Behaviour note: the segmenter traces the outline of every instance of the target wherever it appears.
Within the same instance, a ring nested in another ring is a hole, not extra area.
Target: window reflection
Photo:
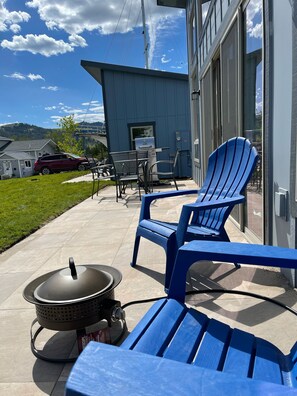
[[[202,25],[204,24],[209,8],[211,1],[207,1],[203,3],[202,6]]]
[[[260,158],[260,160],[249,184],[247,190],[246,221],[246,227],[250,230],[261,240],[263,239],[263,215],[262,174],[262,99],[263,93],[262,82],[263,78],[262,45],[262,36],[263,32],[262,19],[262,0],[251,0],[244,11],[244,57],[243,61],[244,67],[244,107],[243,116],[244,134],[253,144],[257,148]]]

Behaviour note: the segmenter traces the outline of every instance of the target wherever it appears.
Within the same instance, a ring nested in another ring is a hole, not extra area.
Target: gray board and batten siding
[[[191,176],[190,117],[190,112],[188,75],[176,73],[172,73],[146,69],[114,65],[82,60],[81,64],[90,75],[102,86],[107,138],[109,151],[122,151],[132,149],[129,129],[131,125],[145,125],[149,124],[154,125],[155,147],[169,147],[169,152],[173,155],[178,148],[177,133],[181,133],[189,143],[188,147],[182,147],[185,155],[181,155],[181,163],[180,176]]]

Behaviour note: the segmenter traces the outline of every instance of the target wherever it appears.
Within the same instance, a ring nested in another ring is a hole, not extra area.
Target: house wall
[[[122,151],[131,149],[129,124],[142,123],[151,123],[155,125],[155,143],[157,148],[168,147],[170,154],[174,154],[179,144],[176,138],[176,132],[186,133],[190,133],[190,121],[189,98],[188,81],[175,79],[158,77],[140,74],[136,74],[111,70],[104,70],[103,79],[103,92],[109,151]],[[191,176],[191,156],[190,141],[188,141],[188,147],[182,147],[186,149],[181,152],[180,162],[182,165],[179,169],[179,176]],[[163,153],[164,156],[168,155],[168,151]]]
[[[12,160],[10,161],[12,165],[12,177],[16,177],[17,178],[22,177],[20,172],[19,161],[17,160]]]
[[[263,183],[264,199],[263,203],[264,227],[265,232],[262,242],[274,245],[287,247],[296,248],[297,189],[296,172],[297,161],[296,156],[297,152],[296,135],[297,111],[292,105],[297,106],[297,0],[263,0],[263,23],[264,27],[263,46],[263,141]],[[243,74],[241,57],[242,19],[242,7],[248,2],[235,0],[221,2],[214,0],[210,4],[225,4],[224,16],[215,34],[210,34],[213,28],[209,29],[205,26],[201,41],[199,34],[199,0],[192,2],[187,2],[187,20],[189,64],[190,90],[201,89],[201,83],[212,61],[212,66],[217,53],[221,52],[221,44],[234,21],[238,22],[239,63],[238,68],[239,80]],[[204,110],[200,98],[196,102],[191,102],[192,138],[193,143],[196,135],[199,141],[199,150],[193,145],[194,166],[193,177],[199,184],[203,180],[204,166],[205,161],[202,118]],[[242,134],[242,88],[239,83],[239,97],[238,108],[239,126],[238,135]],[[293,285],[297,285],[295,271],[285,270],[284,272]],[[193,19],[196,19],[196,29],[193,28]],[[197,52],[193,50],[197,41]],[[291,55],[295,48],[295,56]],[[293,33],[296,29],[295,38]]]
[[[5,175],[9,176],[10,177],[17,177],[15,178],[32,176],[34,173],[34,159],[29,157],[27,160],[21,159],[23,160],[12,159],[11,157],[4,155],[0,160],[0,176]],[[26,162],[31,164],[31,166],[26,166]]]
[[[272,214],[271,218],[272,236],[272,245],[296,248],[296,220],[291,214],[290,202],[289,197],[296,194],[290,187],[291,161],[291,149],[292,133],[296,133],[296,129],[291,127],[292,103],[292,3],[288,0],[280,2],[275,0],[272,3],[271,16],[273,29],[272,52],[272,62],[271,66],[272,76],[272,93],[269,104],[271,109],[272,125],[271,135],[272,147],[272,185],[270,191],[272,195]],[[280,193],[287,193],[285,214],[282,216],[279,215],[277,204],[277,195]],[[285,270],[286,275],[290,279],[292,283],[295,283],[295,271]],[[292,173],[296,175],[296,171]]]

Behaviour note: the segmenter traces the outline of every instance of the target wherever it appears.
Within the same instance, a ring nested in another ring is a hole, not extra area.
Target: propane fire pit
[[[124,328],[124,314],[120,302],[114,299],[114,289],[120,283],[122,276],[118,270],[109,266],[88,264],[86,265],[75,266],[73,258],[69,258],[69,267],[63,269],[50,272],[39,277],[28,284],[24,290],[23,295],[26,300],[36,306],[36,319],[32,322],[31,329],[31,349],[35,356],[44,360],[51,361],[57,361],[60,359],[52,359],[44,356],[41,351],[36,350],[35,344],[36,338],[43,328],[59,331],[77,330],[77,337],[81,337],[85,332],[85,328],[95,324],[103,320],[107,321],[109,328],[116,321],[121,320]],[[37,321],[40,326],[37,331],[33,334],[33,326]],[[76,359],[69,359],[70,362]]]

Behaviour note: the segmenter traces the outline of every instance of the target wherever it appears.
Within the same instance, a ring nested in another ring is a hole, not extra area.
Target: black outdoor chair
[[[90,169],[92,173],[92,200],[95,193],[96,193],[97,197],[98,195],[100,185],[100,181],[112,180],[111,179],[115,177],[114,176],[114,170],[113,165],[106,163],[104,163],[104,161],[100,163],[95,159],[91,157],[92,158],[86,157],[88,161]]]
[[[132,151],[111,152],[110,155],[111,156],[115,173],[116,189],[116,200],[118,203],[118,198],[122,198],[125,193],[127,185],[132,186],[134,182],[137,186],[140,201],[141,199],[141,187],[143,187],[146,192],[147,186],[147,157],[148,155],[147,151],[143,151],[131,150]]]
[[[176,190],[178,190],[178,188],[175,176],[179,155],[179,151],[177,150],[176,152],[173,160],[158,160],[151,164],[148,174],[150,192],[153,192],[154,178],[154,177],[158,177],[158,179],[163,180],[173,180]]]

